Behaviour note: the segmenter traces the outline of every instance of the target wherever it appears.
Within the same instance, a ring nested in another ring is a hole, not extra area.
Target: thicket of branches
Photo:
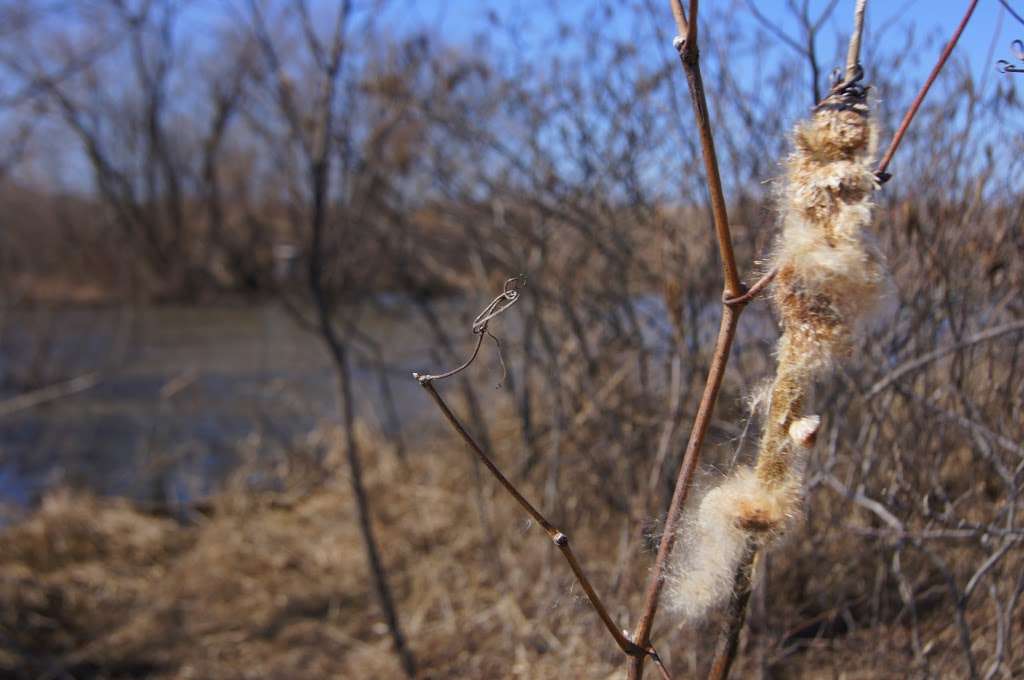
[[[397,632],[411,600],[404,587],[394,607],[386,579],[409,583],[412,564],[393,570],[375,556],[372,509],[391,500],[388,487],[368,493],[359,479],[361,462],[390,454],[356,447],[347,365],[350,353],[373,358],[388,340],[360,332],[357,311],[385,290],[406,295],[442,369],[461,363],[473,340],[470,318],[453,319],[439,292],[484,304],[510,275],[527,281],[515,309],[493,324],[508,371],[495,392],[501,368],[460,374],[449,387],[474,436],[559,527],[566,527],[617,621],[637,610],[711,357],[722,282],[700,146],[672,41],[675,31],[661,3],[607,3],[546,30],[565,47],[537,63],[517,48],[530,17],[495,23],[471,45],[450,45],[431,33],[395,37],[378,24],[376,8],[238,3],[202,39],[187,35],[180,2],[111,0],[54,9],[39,2],[0,5],[4,156],[0,160],[5,221],[2,270],[9,304],[42,296],[47,283],[93,284],[120,298],[193,298],[217,291],[273,292],[324,339],[336,363],[354,496],[365,499],[362,539],[371,552],[376,591],[409,673],[422,644]],[[1008,77],[977,83],[964,61],[953,58],[921,111],[892,168],[895,178],[877,195],[876,234],[891,275],[887,305],[849,360],[817,396],[824,422],[806,474],[807,514],[797,534],[758,563],[741,673],[870,669],[877,658],[896,659],[908,675],[998,678],[1024,672],[1019,644],[1024,586],[1020,493],[1024,475],[1023,303],[1024,269],[1021,102]],[[701,63],[741,275],[752,283],[777,227],[773,190],[792,124],[822,97],[825,72],[845,57],[816,51],[835,3],[814,14],[808,2],[790,4],[800,32],[790,36],[747,3],[708,3],[701,16]],[[743,317],[705,445],[701,473],[709,480],[750,459],[755,449],[750,400],[772,370],[775,327],[768,305],[754,301]],[[480,474],[472,477],[480,543],[501,557],[490,587],[522,582],[515,570],[537,577],[521,596],[538,620],[567,585],[564,567],[539,550],[511,551],[494,509],[509,502]],[[885,141],[918,87],[906,74],[910,59],[928,61],[940,46],[895,26],[874,26],[862,48]],[[663,614],[652,635],[667,665],[696,672],[710,664],[715,633],[679,629]],[[595,668],[611,665],[596,617],[577,607],[575,617],[557,619],[553,636],[589,635]],[[46,163],[50,134],[79,160],[70,182]],[[728,17],[746,11],[761,29],[751,35]],[[610,27],[633,28],[628,40]]]

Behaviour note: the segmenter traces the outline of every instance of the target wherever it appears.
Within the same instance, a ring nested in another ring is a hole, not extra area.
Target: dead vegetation
[[[401,672],[373,594],[353,517],[353,502],[336,451],[319,467],[321,482],[279,480],[291,491],[275,494],[229,490],[186,523],[145,513],[124,501],[61,491],[50,494],[37,511],[0,532],[0,675],[13,678],[191,678],[394,677]],[[477,484],[469,460],[454,439],[436,432],[405,465],[392,455],[374,455],[366,473],[367,490],[376,501],[374,521],[406,633],[424,678],[499,678],[620,677],[621,657],[611,644],[595,644],[605,633],[555,552],[492,483],[481,488],[488,513],[481,517],[472,492]],[[906,537],[894,544],[874,515],[819,487],[804,524],[766,559],[762,575],[769,599],[754,597],[750,633],[735,671],[742,678],[766,668],[774,678],[903,678],[929,675],[914,659],[915,636],[932,674],[959,678],[962,663],[947,585]],[[638,605],[642,573],[656,530],[638,545],[620,514],[596,502],[605,484],[594,476],[584,455],[566,460],[565,478],[575,480],[562,497],[573,526],[573,539],[596,584],[618,607],[613,616]],[[699,650],[717,623],[712,620],[705,630],[662,631],[672,642],[662,653],[682,677],[698,672],[707,660],[685,650]],[[981,662],[988,661],[1000,603],[978,596],[966,609]],[[984,546],[962,539],[944,548],[930,543],[963,577]],[[999,562],[991,582],[1017,581],[1024,566],[1020,549]],[[386,442],[361,430],[361,444],[367,452],[387,449]],[[1024,660],[1007,649],[1007,677],[1024,671]],[[498,461],[511,464],[519,455],[514,447],[498,446]],[[895,544],[905,585],[890,574]],[[533,478],[523,490],[541,497],[545,480]],[[494,431],[513,433],[515,422],[499,418]],[[1008,621],[1020,635],[1019,613]]]
[[[220,270],[228,288],[269,285],[274,241],[296,246],[280,291],[298,320],[356,358],[377,360],[392,340],[361,328],[356,302],[380,287],[397,290],[408,304],[401,313],[430,347],[432,370],[458,365],[472,339],[469,318],[453,321],[431,293],[443,287],[475,302],[515,273],[528,277],[522,299],[497,327],[509,371],[502,382],[494,355],[440,388],[474,435],[533,501],[567,533],[614,620],[631,627],[643,592],[709,364],[721,279],[702,166],[662,11],[642,4],[605,8],[654,27],[646,38],[666,52],[664,64],[638,59],[637,41],[614,36],[615,22],[591,17],[565,34],[587,46],[586,56],[532,71],[513,49],[522,16],[492,26],[474,51],[460,52],[418,35],[366,51],[334,71],[303,4],[251,3],[272,11],[265,24],[231,24],[238,46],[222,85],[245,84],[224,157],[210,140],[208,169],[164,162],[140,196],[126,190],[92,197],[105,226],[92,234],[101,251],[129,254],[125,289],[186,290]],[[946,70],[901,150],[870,230],[892,273],[883,310],[812,397],[821,423],[800,484],[807,510],[758,563],[735,677],[788,678],[1006,678],[1024,675],[1020,483],[1024,482],[1022,236],[1020,101],[1011,85],[977,83],[968,68]],[[14,678],[397,677],[402,673],[374,577],[386,583],[422,678],[620,677],[622,659],[551,546],[441,427],[376,437],[341,407],[345,433],[328,432],[330,453],[321,460],[292,450],[309,474],[260,485],[290,489],[276,495],[251,489],[245,469],[211,502],[178,521],[114,500],[58,490],[0,533],[0,674]],[[766,181],[780,175],[786,129],[812,105],[791,93],[818,87],[817,25],[804,3],[797,59],[785,52],[752,82],[730,57],[765,47],[763,36],[742,34],[725,4],[709,9],[701,59],[708,81],[736,254],[745,269],[770,250],[777,220]],[[774,367],[774,323],[766,304],[755,300],[743,318],[710,422],[694,498],[752,460],[760,424],[751,406]],[[716,610],[704,627],[690,628],[664,614],[650,632],[676,678],[706,673],[723,613]],[[882,44],[870,62],[883,138],[913,93],[900,76],[907,55],[921,48],[908,33],[905,44]],[[142,71],[176,45],[159,42],[161,13],[132,18],[124,3],[108,2],[109,26],[133,25],[143,58],[130,63]],[[61,120],[83,110],[100,122],[111,114],[84,77],[45,83],[42,100],[74,97]],[[139,156],[95,172],[113,183],[176,136],[170,125],[143,126],[131,119]],[[331,99],[296,95],[289,68],[359,95],[334,112]],[[58,267],[12,246],[4,273],[37,279]],[[289,36],[307,49],[281,70],[266,64]],[[45,44],[27,33],[1,56],[15,74],[30,46]],[[366,478],[353,486],[344,451],[360,452]],[[306,263],[321,319],[300,301]],[[279,184],[286,198],[269,207],[252,198]],[[169,196],[174,177],[209,191]],[[383,568],[373,574],[363,550],[377,544]],[[351,380],[341,376],[339,404],[352,405]],[[153,107],[165,100],[154,79],[144,97]],[[235,182],[233,203],[212,189]],[[366,513],[373,531],[360,532],[356,507]],[[249,174],[246,158],[271,159]]]
[[[322,470],[330,479],[282,504],[268,496],[238,491],[217,498],[209,512],[188,525],[155,517],[118,500],[104,500],[65,491],[51,493],[34,514],[4,531],[0,584],[2,602],[0,672],[14,678],[216,677],[220,678],[391,677],[400,672],[391,653],[386,628],[375,611],[364,558],[352,518],[352,500],[341,471]],[[416,654],[428,677],[553,677],[568,668],[583,675],[604,666],[589,654],[588,628],[573,626],[579,608],[573,595],[559,596],[560,602],[541,602],[548,587],[543,558],[522,535],[525,529],[514,510],[497,504],[491,521],[516,528],[512,541],[489,546],[465,489],[473,484],[462,454],[444,443],[429,447],[406,469],[386,457],[368,471],[367,482],[375,498],[392,497],[375,516],[388,569],[400,575],[393,583]],[[523,548],[541,560],[510,573],[512,554]]]

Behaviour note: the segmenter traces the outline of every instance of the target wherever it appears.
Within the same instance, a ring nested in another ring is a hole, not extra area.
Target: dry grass
[[[347,486],[339,469],[328,473],[330,480],[283,508],[266,496],[232,492],[218,499],[211,514],[191,527],[152,517],[119,500],[98,499],[65,491],[52,493],[34,514],[3,532],[0,562],[0,674],[10,677],[123,677],[194,678],[395,677],[398,673],[385,628],[373,604]],[[499,546],[487,546],[471,498],[471,472],[460,450],[440,444],[402,467],[391,458],[376,461],[368,475],[386,560],[413,647],[429,677],[547,677],[614,671],[616,656],[594,659],[593,629],[576,621],[584,609],[569,592],[542,606],[550,565],[542,553],[547,549],[504,502],[493,503],[493,523],[520,528]],[[558,574],[552,577],[563,586],[569,581]]]
[[[328,460],[320,470],[327,482],[279,495],[226,490],[207,515],[188,527],[141,512],[124,501],[103,499],[63,491],[51,494],[38,510],[0,535],[4,547],[0,561],[0,676],[16,678],[279,678],[312,677],[385,678],[400,675],[385,627],[373,601],[342,466]],[[367,476],[386,562],[403,622],[425,678],[608,678],[621,675],[621,659],[551,546],[510,501],[489,485],[482,488],[492,540],[477,511],[471,462],[447,436],[429,441],[405,466],[389,455],[372,459]],[[882,588],[882,602],[871,601],[881,555],[865,554],[865,543],[848,534],[817,536],[805,526],[771,555],[770,614],[754,611],[755,629],[738,664],[736,677],[748,677],[764,662],[779,677],[907,677],[913,660],[907,653],[909,630],[894,588]],[[597,585],[625,626],[627,595],[638,593],[649,555],[644,555],[619,515],[586,500],[593,491],[583,459],[570,463],[565,476],[582,482],[565,493],[573,538]],[[708,660],[685,650],[700,649],[707,631],[669,630],[656,632],[677,673],[690,673]],[[956,649],[948,615],[926,591],[918,607],[922,627],[949,643],[951,651],[933,650],[939,670],[946,655],[955,677]],[[812,517],[829,515],[828,499],[818,495]],[[542,484],[525,484],[526,492],[542,498]],[[873,610],[883,612],[876,626],[864,625]],[[509,463],[513,452],[504,450],[497,457]],[[374,439],[363,433],[364,445],[374,447]]]

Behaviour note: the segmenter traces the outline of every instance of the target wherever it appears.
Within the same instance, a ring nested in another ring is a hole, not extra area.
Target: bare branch
[[[970,0],[969,4],[961,21],[940,56],[924,84],[904,116],[898,129],[877,168],[876,174],[882,182],[887,181],[891,175],[887,173],[887,169],[899,145],[909,126],[923,102],[930,88],[941,71],[956,45],[963,31],[966,27],[977,5],[978,0]]]
[[[906,362],[891,371],[883,378],[875,383],[865,394],[866,399],[872,398],[907,375],[917,371],[929,364],[942,358],[952,353],[957,352],[977,344],[996,339],[1004,335],[1024,330],[1024,320],[1019,320],[988,329],[974,334],[957,343],[934,350],[912,360]]]

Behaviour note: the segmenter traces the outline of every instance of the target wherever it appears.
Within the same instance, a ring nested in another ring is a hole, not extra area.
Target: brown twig
[[[663,680],[672,680],[668,670],[655,650],[652,647],[648,649],[653,663],[658,670]]]
[[[855,10],[854,26],[849,44],[845,72],[845,80],[852,81],[857,78],[862,72],[859,59],[861,42],[863,30],[866,0],[858,0]]]
[[[434,375],[425,375],[413,374],[420,382],[426,381],[439,380],[455,376],[467,368],[474,362],[478,355],[485,337],[484,331],[476,334],[478,338],[473,351],[467,360],[463,363],[455,368],[440,374]]]
[[[723,680],[727,678],[739,648],[739,638],[745,623],[747,607],[752,587],[753,564],[757,554],[757,546],[749,546],[738,566],[734,576],[732,593],[725,625],[720,632],[708,680]]]
[[[699,133],[712,210],[713,219],[722,263],[726,292],[729,297],[735,297],[743,293],[734,254],[726,204],[724,196],[701,72],[699,66],[699,51],[697,39],[698,11],[698,0],[690,0],[690,17],[688,21],[678,0],[670,0],[679,33],[675,43],[687,77]]]
[[[751,286],[741,295],[734,297],[729,297],[723,294],[723,304],[728,306],[745,305],[754,299],[762,290],[768,286],[778,273],[778,267],[774,267],[763,275],[756,283]]]
[[[568,536],[557,528],[528,501],[502,472],[464,427],[434,387],[431,376],[413,375],[427,391],[451,426],[474,452],[497,480],[527,513],[530,517],[540,525],[562,553],[595,610],[620,648],[626,655],[642,657],[652,653],[650,649],[645,649],[630,641],[617,626],[591,584],[570,546]]]
[[[688,496],[692,480],[697,468],[701,448],[709,426],[713,410],[723,378],[739,317],[741,306],[724,306],[716,345],[709,369],[708,377],[687,445],[666,520],[665,528],[654,567],[646,593],[644,609],[633,637],[640,644],[646,643],[651,633],[668,561],[678,535],[678,527],[682,509]],[[630,680],[639,680],[642,676],[642,661],[634,659],[629,675]]]
[[[950,40],[945,47],[928,78],[917,95],[903,118],[899,127],[877,168],[876,175],[882,183],[886,182],[892,176],[886,171],[903,137],[930,89],[951,54],[976,7],[978,0],[971,0],[962,19]]]
[[[739,640],[745,620],[745,615],[752,588],[753,565],[757,552],[757,545],[752,541],[747,544],[746,551],[737,568],[734,578],[734,585],[727,617],[728,622],[720,635],[708,680],[725,680],[728,676],[739,647]]]
[[[474,319],[472,331],[480,337],[473,352],[465,363],[453,370],[437,375],[413,373],[413,377],[426,389],[448,422],[507,492],[513,497],[532,519],[540,525],[559,549],[594,609],[623,653],[634,658],[652,657],[666,680],[670,680],[669,673],[650,644],[636,645],[616,624],[590,582],[570,545],[568,536],[556,527],[526,499],[513,483],[507,478],[468,431],[434,387],[433,382],[455,375],[473,363],[477,356],[489,323],[494,317],[510,308],[519,298],[516,283],[518,279],[508,279],[502,292]]]
[[[681,512],[687,498],[724,375],[740,315],[748,300],[739,299],[749,294],[751,298],[768,282],[756,284],[757,291],[744,290],[736,265],[726,207],[700,68],[697,36],[698,14],[698,0],[690,0],[688,18],[678,0],[669,0],[679,33],[675,43],[686,75],[699,133],[715,228],[724,274],[723,299],[734,301],[723,305],[720,327],[701,400],[686,447],[668,513],[656,560],[645,595],[644,607],[632,638],[641,646],[648,646],[664,580],[665,570],[676,540]],[[629,680],[639,680],[643,677],[644,657],[633,657],[629,670]]]

